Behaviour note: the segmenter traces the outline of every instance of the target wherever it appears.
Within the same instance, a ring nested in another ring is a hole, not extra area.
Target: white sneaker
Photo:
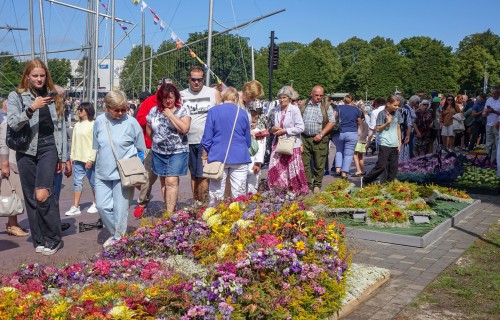
[[[98,211],[96,207],[96,204],[94,203],[87,209],[87,213],[98,213]]]
[[[44,251],[45,247],[46,246],[40,245],[36,247],[35,250],[36,253],[42,253]]]
[[[112,237],[109,238],[104,242],[103,247],[105,249],[109,247],[114,245],[118,240],[116,240]]]
[[[70,210],[68,210],[65,214],[66,216],[70,216],[79,215],[81,214],[81,211],[79,207],[71,206]]]

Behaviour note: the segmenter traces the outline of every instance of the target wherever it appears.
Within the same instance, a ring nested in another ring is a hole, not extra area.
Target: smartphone
[[[487,109],[491,109],[492,107],[488,105],[489,106],[486,106]]]
[[[54,98],[58,93],[55,91],[51,91],[47,94],[52,98]]]

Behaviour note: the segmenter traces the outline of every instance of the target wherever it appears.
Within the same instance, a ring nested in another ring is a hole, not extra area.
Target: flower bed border
[[[421,237],[395,234],[381,232],[369,230],[346,227],[346,236],[349,237],[359,239],[377,241],[387,243],[423,248],[437,240],[450,228],[455,225],[470,214],[477,210],[481,202],[480,200],[474,200],[474,202],[458,212],[452,217],[446,220]]]

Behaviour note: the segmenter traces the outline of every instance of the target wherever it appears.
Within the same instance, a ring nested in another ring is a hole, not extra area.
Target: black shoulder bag
[[[27,150],[31,141],[32,137],[32,133],[29,121],[18,131],[13,130],[8,124],[7,127],[7,132],[6,143],[9,148],[13,150]],[[21,112],[25,112],[26,109],[23,102],[21,95],[18,93],[19,98],[22,105]]]

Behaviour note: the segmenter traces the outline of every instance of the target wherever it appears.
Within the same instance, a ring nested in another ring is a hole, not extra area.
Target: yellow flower
[[[131,310],[125,305],[120,305],[122,306],[116,306],[111,309],[109,313],[111,315],[115,318],[113,319],[122,319],[124,320],[131,319],[135,316],[135,312]]]
[[[284,244],[280,243],[276,245],[276,248],[280,250],[283,249],[283,245]]]
[[[9,292],[15,292],[17,289],[13,287],[0,287],[1,292],[2,291]]]
[[[227,244],[222,244],[218,251],[217,252],[217,257],[220,259],[224,258],[224,257],[226,253],[229,248],[229,245]]]
[[[237,244],[236,242],[236,247],[238,251],[243,251],[244,249],[244,247],[242,243],[238,242]]]
[[[216,209],[212,207],[207,207],[209,208],[206,208],[202,216],[202,218],[204,221],[208,221],[206,220],[215,213],[216,213],[217,210]]]
[[[235,224],[242,229],[245,229],[250,226],[253,222],[254,221],[250,220],[239,219]]]
[[[232,210],[239,210],[240,208],[239,203],[237,202],[233,202],[229,205],[229,209]]]
[[[295,244],[295,248],[300,251],[305,250],[305,243],[303,241],[299,241]]]
[[[215,214],[211,216],[205,222],[211,227],[217,226],[221,224],[222,221],[221,216],[220,214]]]
[[[64,300],[63,300],[58,303],[58,304],[53,306],[51,311],[50,314],[53,318],[54,319],[61,320],[66,319],[66,314],[68,311],[68,305],[66,301]]]

